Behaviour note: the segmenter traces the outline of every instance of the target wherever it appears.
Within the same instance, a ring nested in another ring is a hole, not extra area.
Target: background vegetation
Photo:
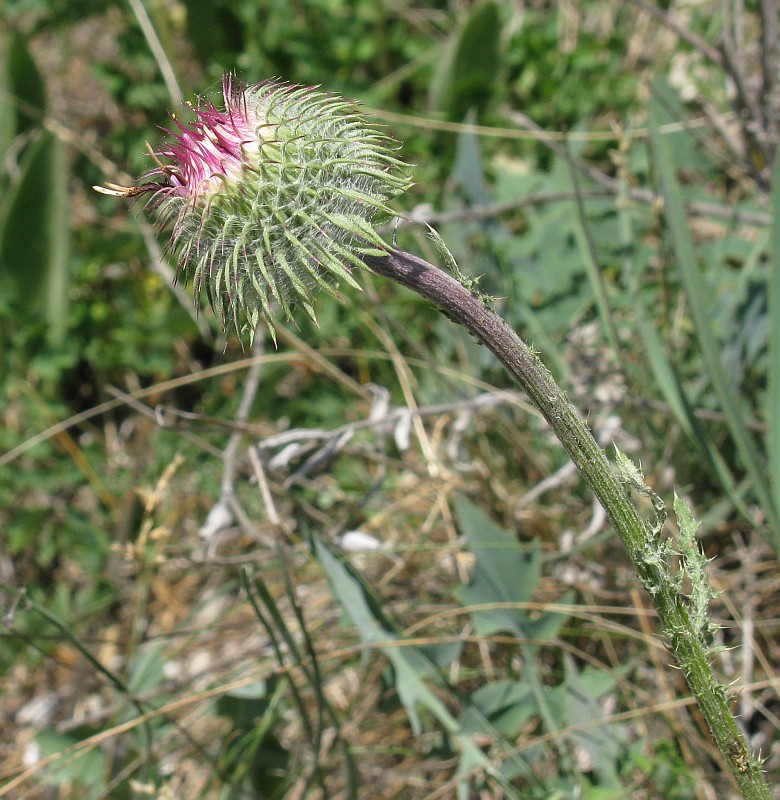
[[[418,299],[365,273],[362,293],[318,305],[319,325],[280,326],[278,350],[259,340],[251,352],[221,335],[209,313],[196,317],[140,207],[92,193],[91,184],[130,181],[150,168],[144,141],[160,142],[167,112],[185,113],[180,100],[214,92],[225,69],[252,83],[273,76],[358,98],[403,144],[417,183],[400,205],[399,243],[433,260],[439,257],[418,219],[436,226],[466,274],[477,276],[505,318],[537,348],[605,444],[613,441],[643,465],[649,484],[669,501],[675,490],[695,507],[718,598],[713,608],[724,650],[718,664],[769,779],[780,785],[777,592],[780,494],[780,381],[778,226],[772,227],[772,173],[779,120],[776,6],[703,2],[408,2],[401,0],[130,0],[126,3],[7,0],[0,23],[0,581],[5,626],[0,643],[0,797],[319,798],[720,798],[730,796],[719,762],[655,631],[652,614],[603,516],[548,433],[490,356]]]

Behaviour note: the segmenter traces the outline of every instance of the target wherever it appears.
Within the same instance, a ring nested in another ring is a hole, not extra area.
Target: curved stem
[[[708,654],[691,622],[685,601],[656,536],[643,521],[622,483],[615,474],[603,449],[597,444],[588,427],[536,355],[501,318],[453,277],[420,258],[395,248],[385,256],[363,258],[366,264],[374,273],[394,280],[434,303],[447,317],[461,325],[490,349],[526,392],[542,413],[587,483],[602,504],[634,564],[638,577],[650,594],[669,645],[709,726],[715,741],[744,797],[750,800],[769,800],[770,794],[758,760],[748,749],[744,738],[730,710],[724,687],[717,680],[709,663]]]

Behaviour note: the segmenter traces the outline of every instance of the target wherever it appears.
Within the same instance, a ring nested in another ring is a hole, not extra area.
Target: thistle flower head
[[[147,144],[155,165],[135,188],[110,185],[94,188],[105,194],[130,197],[148,194],[147,207],[154,211],[160,228],[173,219],[170,247],[178,259],[177,274],[194,283],[196,305],[205,297],[220,316],[223,327],[247,325],[251,331],[263,319],[273,333],[273,309],[278,307],[289,320],[298,305],[314,320],[313,291],[317,286],[336,294],[339,280],[357,287],[350,268],[364,266],[360,256],[383,254],[388,248],[373,226],[392,215],[387,201],[411,186],[406,166],[393,155],[395,144],[357,114],[354,105],[332,94],[274,81],[244,87],[227,74],[222,85],[224,110],[205,100],[191,108],[196,119],[185,124],[172,114],[167,143],[155,151]]]

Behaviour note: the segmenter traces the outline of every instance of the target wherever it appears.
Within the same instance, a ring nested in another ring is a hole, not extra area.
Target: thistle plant
[[[359,289],[350,271],[363,266],[362,257],[387,253],[387,245],[375,231],[375,225],[393,215],[387,202],[410,186],[407,167],[393,155],[394,144],[357,114],[354,104],[313,89],[273,81],[245,87],[226,74],[222,86],[224,111],[207,101],[192,109],[196,121],[187,125],[171,114],[170,142],[156,152],[147,145],[155,165],[135,188],[108,184],[95,190],[106,194],[131,197],[148,194],[147,206],[153,210],[161,227],[173,219],[173,230],[169,246],[178,256],[178,274],[193,282],[198,306],[204,296],[219,315],[224,328],[248,329],[250,337],[261,320],[274,332],[272,304],[290,321],[298,306],[316,323],[312,289],[321,288],[336,294],[338,281]]]
[[[313,292],[320,287],[337,295],[339,281],[359,289],[351,271],[361,267],[400,283],[428,300],[488,347],[536,404],[607,513],[655,607],[669,647],[696,700],[728,768],[746,799],[770,798],[759,759],[751,753],[729,707],[726,691],[712,671],[712,628],[707,618],[707,605],[712,595],[705,573],[706,562],[695,539],[696,525],[683,503],[674,505],[683,535],[680,563],[691,588],[686,596],[682,574],[670,566],[676,554],[663,532],[666,510],[662,502],[646,485],[640,471],[619,452],[614,468],[584,422],[538,357],[457,271],[455,277],[421,259],[384,242],[374,225],[393,214],[388,203],[411,184],[405,166],[393,155],[396,145],[362,117],[353,104],[316,90],[274,82],[244,87],[228,75],[223,82],[224,111],[205,101],[191,108],[196,120],[188,125],[173,116],[169,142],[156,151],[149,147],[155,165],[135,187],[94,187],[105,194],[127,197],[148,195],[147,203],[161,227],[173,220],[170,247],[178,259],[178,274],[194,283],[196,303],[205,297],[219,315],[223,326],[251,332],[263,320],[272,332],[276,312],[291,320],[298,307],[315,320]],[[651,498],[655,518],[644,520],[631,498],[636,491]]]

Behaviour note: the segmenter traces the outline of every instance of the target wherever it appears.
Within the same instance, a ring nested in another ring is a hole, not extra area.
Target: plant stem
[[[607,513],[634,564],[638,577],[650,594],[672,652],[735,780],[746,800],[769,800],[770,794],[758,759],[751,753],[730,709],[724,687],[716,678],[710,665],[707,651],[690,619],[686,603],[656,536],[644,522],[620,480],[615,474],[603,449],[597,444],[588,427],[536,355],[499,316],[453,277],[420,258],[395,248],[386,256],[364,257],[365,264],[375,273],[394,280],[434,303],[451,320],[461,325],[491,350],[536,404]]]

